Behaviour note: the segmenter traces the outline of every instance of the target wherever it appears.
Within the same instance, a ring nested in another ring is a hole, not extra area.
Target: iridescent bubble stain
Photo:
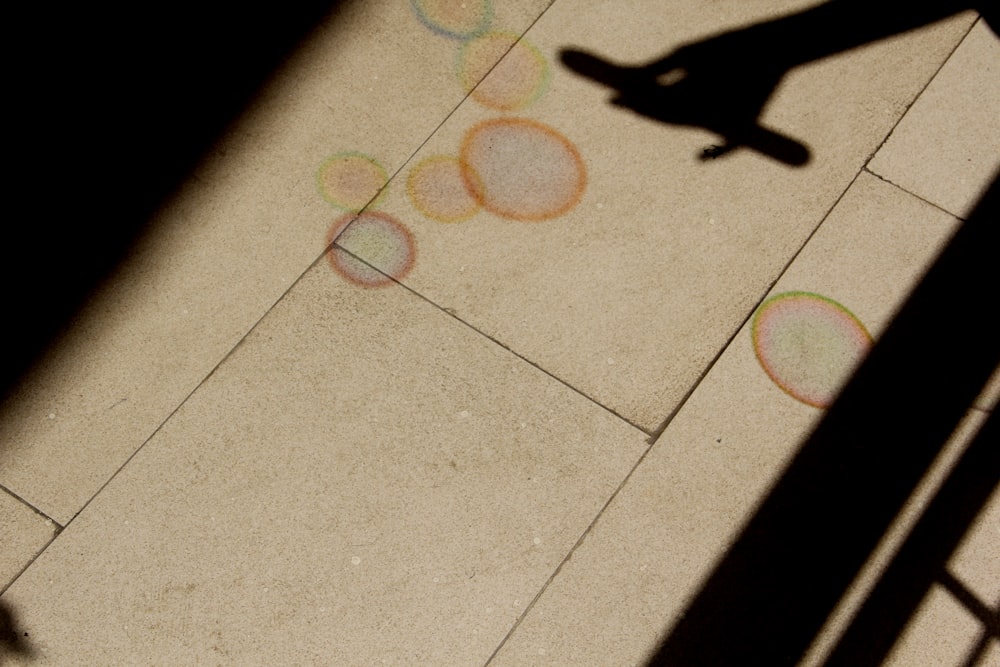
[[[414,238],[405,226],[393,217],[380,212],[367,211],[358,215],[346,214],[333,223],[327,237],[328,245],[335,241],[339,247],[332,248],[328,254],[329,262],[335,271],[350,282],[363,287],[381,287],[390,285],[406,276],[413,267],[416,255]],[[356,257],[365,257],[364,263]]]
[[[426,158],[413,167],[407,179],[407,193],[414,207],[425,216],[439,222],[454,223],[468,220],[480,210],[480,204],[467,189],[459,160],[452,156],[439,155]]]
[[[458,64],[458,77],[464,89],[479,103],[490,108],[506,112],[520,110],[530,105],[541,95],[547,84],[549,73],[546,59],[537,49],[513,33],[490,32],[466,42],[459,51]]]
[[[356,213],[379,196],[388,181],[388,174],[380,164],[370,157],[358,152],[345,152],[333,156],[325,161],[318,170],[317,181],[320,192],[327,201],[336,207]]]
[[[405,189],[413,208],[427,218],[444,223],[464,222],[484,209],[502,218],[526,221],[547,220],[567,212],[579,202],[587,183],[586,167],[576,147],[558,131],[542,123],[508,116],[480,123],[466,132],[457,157],[440,155],[421,160],[410,170]],[[412,268],[416,255],[414,238],[404,224],[391,216],[373,211],[383,198],[389,178],[385,169],[369,156],[355,152],[337,154],[323,163],[317,176],[319,191],[328,202],[350,213],[334,222],[327,237],[329,262],[334,270],[353,284],[378,288],[404,278]],[[438,34],[458,40],[457,75],[470,98],[487,107],[505,113],[522,110],[536,100],[547,87],[550,67],[541,52],[516,34],[489,30],[494,16],[490,0],[411,0],[412,9],[423,25]]]
[[[481,122],[468,130],[461,145],[459,158],[466,187],[473,197],[487,210],[501,217],[523,221],[541,221],[564,214],[578,203],[586,187],[586,167],[576,147],[558,131],[540,122],[521,118],[500,118]]]
[[[488,29],[493,17],[493,10],[491,0],[411,0],[412,9],[422,23],[437,34],[456,39],[468,39],[483,33]]]
[[[751,327],[753,348],[763,369],[776,385],[796,399],[811,406],[825,408],[832,403],[841,384],[870,348],[873,340],[862,323],[842,305],[828,298],[808,292],[786,292],[771,297],[757,310]]]

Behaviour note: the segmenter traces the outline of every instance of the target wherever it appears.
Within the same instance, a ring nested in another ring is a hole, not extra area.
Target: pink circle
[[[415,258],[415,242],[409,230],[395,218],[380,212],[368,211],[358,215],[348,214],[334,221],[327,238],[328,245],[337,243],[328,254],[329,263],[336,272],[352,283],[366,287],[380,287],[390,285],[406,276],[412,268]]]
[[[872,339],[865,327],[851,312],[833,300],[808,292],[786,292],[770,298],[758,309],[752,324],[752,341],[757,358],[768,376],[784,391],[798,400],[815,407],[827,407],[832,403],[840,386],[871,346]]]

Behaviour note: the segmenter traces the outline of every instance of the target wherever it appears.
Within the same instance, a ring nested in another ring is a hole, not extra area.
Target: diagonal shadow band
[[[1000,414],[995,410],[966,449],[908,537],[839,640],[825,663],[826,667],[849,667],[868,664],[881,664],[935,582],[939,582],[978,618],[984,629],[984,634],[1000,638],[1000,622],[983,601],[979,600],[948,572],[947,563],[1000,482]]]
[[[1000,283],[996,253],[1000,246],[1000,180],[995,180],[970,217],[958,230],[840,395],[663,642],[651,665],[796,665],[845,591],[855,578],[1000,361],[1000,319],[994,317]],[[995,480],[998,463],[995,453],[976,467]],[[941,564],[925,561],[924,567],[937,568]],[[863,660],[851,664],[878,664]]]

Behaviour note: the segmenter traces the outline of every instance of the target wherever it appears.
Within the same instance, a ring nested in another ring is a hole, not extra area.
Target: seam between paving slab
[[[686,393],[677,406],[657,429],[650,436],[650,446],[640,456],[634,465],[582,533],[579,538],[517,619],[501,642],[487,660],[483,667],[488,667],[511,638],[517,629],[556,578],[602,517],[607,508],[611,505],[652,450],[659,438],[671,422],[684,407],[690,398],[710,372],[766,296],[822,225],[864,169],[862,168],[855,175],[827,211],[802,245],[767,288],[761,298],[753,307]]]
[[[4,583],[0,583],[0,596],[23,574],[60,534],[64,528],[63,526],[14,492],[0,484],[0,492],[10,496],[20,505],[28,508],[35,514],[43,519],[54,527],[54,532],[41,548],[36,551],[8,582]]]

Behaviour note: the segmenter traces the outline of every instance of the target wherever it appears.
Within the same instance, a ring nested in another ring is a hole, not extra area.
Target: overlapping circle
[[[363,287],[380,287],[388,285],[406,276],[414,264],[416,253],[413,236],[405,226],[393,217],[380,212],[367,211],[359,215],[347,214],[336,220],[331,227],[327,237],[328,245],[336,241],[338,246],[331,249],[328,255],[329,262],[335,271],[350,282]],[[363,257],[365,261],[361,261],[358,257]]]
[[[485,209],[501,217],[525,221],[541,221],[561,215],[575,206],[585,190],[587,177],[584,161],[572,143],[554,128],[533,120],[510,117],[484,121],[472,127],[466,134],[461,146],[459,158],[466,189]]]

